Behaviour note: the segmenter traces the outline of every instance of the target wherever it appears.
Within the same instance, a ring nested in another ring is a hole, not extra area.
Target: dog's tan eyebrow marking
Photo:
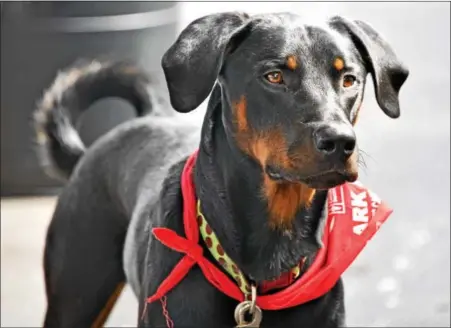
[[[333,64],[334,68],[338,71],[341,71],[344,67],[344,60],[340,57],[336,57],[334,60]]]
[[[293,55],[291,55],[287,57],[287,63],[286,61],[287,67],[291,70],[295,70],[298,66],[298,64],[295,56]]]

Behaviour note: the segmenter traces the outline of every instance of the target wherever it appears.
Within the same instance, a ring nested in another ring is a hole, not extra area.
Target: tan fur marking
[[[256,138],[256,140],[251,142],[250,146],[251,148],[250,150],[252,154],[260,163],[263,168],[266,164],[269,154],[269,149],[266,140],[262,138]]]
[[[288,55],[287,62],[287,67],[291,70],[295,70],[298,66],[298,64],[295,56],[293,55],[289,56]]]
[[[239,101],[234,104],[235,116],[235,118],[237,126],[239,132],[244,132],[248,130],[247,116],[246,111],[247,113],[247,107],[246,100],[245,95],[241,96]]]
[[[276,129],[268,132],[264,137],[267,141],[267,145],[268,149],[272,150],[272,158],[275,163],[283,168],[288,169],[292,168],[293,166],[292,162],[287,153],[287,146],[286,141],[282,133]]]
[[[344,62],[342,58],[338,57],[336,58],[335,59],[333,63],[334,68],[338,71],[341,71],[344,67]]]
[[[358,161],[357,163],[358,155],[358,151],[354,151],[350,157],[348,159],[345,164],[345,169],[348,175],[354,179],[357,180],[358,176]]]
[[[290,228],[293,219],[300,208],[310,206],[315,190],[302,183],[279,182],[271,180],[266,173],[263,173],[262,195],[267,200],[270,223],[269,221],[270,226],[274,229],[278,228],[283,229]],[[259,162],[263,170],[268,162],[276,165],[288,171],[294,168],[294,164],[288,156],[286,142],[282,134],[276,129],[266,133],[255,133],[251,135],[244,133],[239,140],[240,147]]]
[[[315,193],[315,190],[302,183],[279,183],[272,180],[265,174],[264,175],[263,191],[268,202],[268,208],[270,215],[270,226],[273,228],[280,228],[285,229],[290,227],[298,210],[302,207],[309,207]]]
[[[110,297],[102,310],[94,322],[91,327],[94,328],[98,328],[103,327],[114,306],[122,291],[126,283],[122,282],[116,287],[116,288],[113,293]]]

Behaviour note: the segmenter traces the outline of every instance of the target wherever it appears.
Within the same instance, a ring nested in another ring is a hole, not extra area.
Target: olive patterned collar
[[[231,258],[226,253],[220,243],[215,233],[205,218],[201,210],[200,199],[197,202],[197,221],[201,235],[205,244],[213,257],[221,266],[236,282],[241,291],[245,295],[245,299],[251,300],[251,284],[249,281]],[[291,271],[293,281],[299,277],[301,272],[301,268],[305,261],[305,257],[298,266],[294,267]]]

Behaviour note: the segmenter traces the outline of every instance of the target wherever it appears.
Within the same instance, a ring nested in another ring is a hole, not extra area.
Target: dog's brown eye
[[[356,81],[356,77],[352,75],[345,75],[343,78],[343,87],[348,88],[352,86],[353,86]]]
[[[265,78],[271,83],[277,84],[281,84],[283,82],[282,73],[277,71],[273,72],[271,72],[265,75]]]

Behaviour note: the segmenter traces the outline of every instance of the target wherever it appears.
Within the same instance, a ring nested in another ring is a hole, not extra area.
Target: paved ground
[[[310,16],[337,13],[369,21],[384,34],[411,69],[411,75],[401,94],[402,116],[399,120],[389,120],[377,107],[370,82],[357,131],[361,148],[368,154],[366,158],[367,168],[362,172],[361,180],[391,205],[396,211],[368,247],[345,275],[349,326],[434,327],[450,327],[450,174],[449,170],[450,160],[450,28],[449,3],[282,3],[278,4],[220,3],[185,3],[182,20],[186,24],[195,17],[217,10],[245,10],[249,12],[291,10]],[[53,198],[1,200],[1,230],[2,234],[1,263],[1,327],[40,326],[45,302],[43,292],[41,260],[44,233],[55,202]],[[126,289],[108,323],[109,327],[135,323],[136,302],[130,292]],[[201,111],[193,114],[193,119],[199,119],[203,115]]]

